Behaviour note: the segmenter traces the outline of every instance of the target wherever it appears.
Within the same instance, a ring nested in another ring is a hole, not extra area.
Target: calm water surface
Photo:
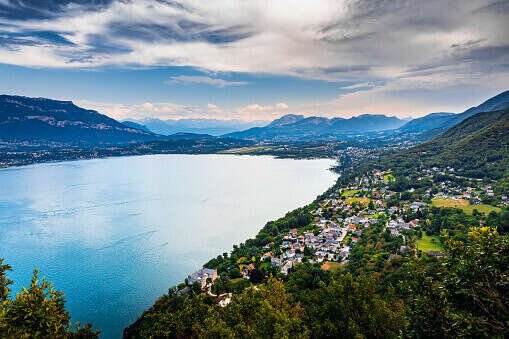
[[[152,156],[127,157],[44,164],[0,170],[0,256],[15,269],[8,277],[15,281],[14,292],[29,284],[33,268],[39,268],[48,279],[54,282],[56,288],[66,293],[68,309],[73,316],[72,321],[93,322],[95,328],[101,329],[103,338],[116,338],[121,336],[122,330],[171,286],[177,284],[211,258],[231,250],[233,245],[255,235],[266,222],[280,217],[290,210],[308,203],[332,185],[337,176],[328,170],[333,161],[327,160],[283,160],[270,157],[257,157],[226,155],[156,155]]]

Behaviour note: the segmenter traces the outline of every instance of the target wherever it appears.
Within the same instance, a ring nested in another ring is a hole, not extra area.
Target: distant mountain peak
[[[271,123],[266,127],[279,127],[285,125],[294,123],[304,119],[304,115],[287,114],[278,119],[276,119]]]
[[[388,117],[384,115],[374,115],[366,114],[359,116],[346,119],[338,117],[330,119],[326,117],[311,116],[306,118],[302,115],[288,114],[274,121],[265,127],[259,128],[252,128],[247,130],[226,135],[231,137],[255,140],[306,140],[318,138],[324,138],[328,140],[343,137],[348,134],[357,133],[367,133],[394,130],[406,123],[396,117]]]

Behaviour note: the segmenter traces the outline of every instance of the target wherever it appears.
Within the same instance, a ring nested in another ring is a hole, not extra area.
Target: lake
[[[233,245],[255,236],[265,223],[283,216],[286,212],[309,203],[333,184],[337,175],[327,169],[334,163],[330,160],[292,160],[261,156],[209,155],[151,155],[42,164],[0,170],[0,256],[15,270],[7,276],[15,281],[13,294],[23,286],[28,287],[33,268],[37,268],[67,296],[67,306],[73,317],[72,322],[94,322],[94,328],[102,330],[102,338],[119,338],[122,331],[170,287],[178,284],[212,258],[231,250]]]

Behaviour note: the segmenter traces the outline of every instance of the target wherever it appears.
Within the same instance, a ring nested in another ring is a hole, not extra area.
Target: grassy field
[[[493,211],[494,211],[498,213],[502,210],[500,208],[489,205],[470,205],[466,206],[460,206],[460,207],[464,212],[468,214],[472,214],[474,209],[478,209],[478,212],[486,214],[486,215]]]
[[[395,180],[394,176],[391,174],[386,174],[383,176],[383,180],[389,182]]]
[[[436,198],[432,200],[432,204],[437,207],[455,207],[468,206],[469,204],[467,200],[461,199],[456,200],[452,199],[444,198]]]
[[[346,203],[350,204],[355,201],[363,205],[368,205],[371,200],[372,199],[361,197],[363,198],[350,198],[346,200]]]
[[[468,201],[461,199],[457,200],[451,199],[437,198],[432,200],[432,204],[437,207],[456,207],[461,209],[468,214],[472,214],[474,209],[477,209],[481,213],[488,214],[493,211],[498,213],[502,210],[500,208],[489,205],[469,205]]]
[[[358,192],[360,191],[358,190],[348,190],[344,192],[341,197],[345,197],[349,194],[353,196],[354,195]]]
[[[423,235],[421,239],[419,239],[417,243],[418,247],[418,249],[424,252],[431,251],[439,251],[443,253],[444,249],[442,245],[438,236],[431,236]],[[433,244],[432,239],[436,239],[434,243]]]
[[[342,264],[341,262],[334,262],[326,261],[328,262],[324,262],[322,266],[321,265],[322,270],[330,270],[334,272],[340,271]]]

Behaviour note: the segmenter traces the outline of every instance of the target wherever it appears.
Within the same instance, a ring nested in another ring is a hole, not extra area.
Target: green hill
[[[506,171],[509,163],[509,109],[490,112],[478,113],[466,119],[432,140],[380,160],[380,164],[384,167],[400,168],[400,169],[434,165],[442,167],[449,166],[464,173],[469,176],[482,178],[486,175],[496,179],[502,172]]]

